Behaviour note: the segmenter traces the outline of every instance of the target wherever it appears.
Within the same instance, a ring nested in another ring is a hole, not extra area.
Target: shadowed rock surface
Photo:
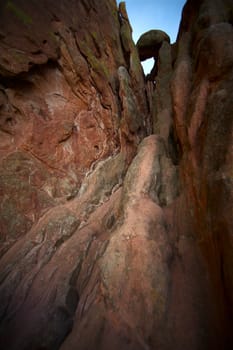
[[[143,61],[149,58],[154,58],[154,65],[150,73],[146,76],[146,80],[152,81],[154,82],[156,77],[158,73],[158,61],[159,51],[164,42],[166,42],[170,45],[170,39],[168,35],[163,31],[159,30],[151,30],[141,35],[136,45],[137,47],[140,60]]]
[[[139,53],[139,57],[141,61],[143,61],[149,58],[153,57],[157,59],[159,50],[164,40],[165,41],[169,43],[170,43],[170,39],[168,35],[163,31],[159,30],[151,30],[141,35],[136,45]]]
[[[195,350],[232,350],[233,285],[232,190],[233,159],[232,135],[233,63],[233,5],[231,0],[188,0],[183,11],[177,42],[172,46],[164,39],[157,48],[157,65],[156,86],[144,77],[137,48],[132,40],[132,31],[124,2],[117,7],[114,0],[30,1],[22,0],[0,1],[0,240],[0,348],[11,350],[103,350],[107,349],[156,350],[186,349]]]

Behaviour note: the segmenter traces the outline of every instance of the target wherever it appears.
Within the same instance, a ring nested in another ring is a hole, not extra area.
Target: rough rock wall
[[[8,349],[48,350],[147,349],[231,349],[233,287],[232,264],[232,153],[231,119],[233,44],[232,36],[232,1],[188,1],[184,9],[177,43],[173,48],[165,41],[159,51],[156,87],[150,83],[146,86],[137,51],[131,37],[131,29],[124,3],[117,9],[115,1],[79,0],[4,1],[0,0],[0,158],[0,188],[1,204],[0,221],[1,243],[0,278],[0,347]]]
[[[122,152],[125,158],[125,166],[130,161],[140,140],[147,134],[147,105],[141,67],[130,34],[129,22],[122,16],[120,25],[115,1],[103,2],[70,1],[68,5],[66,1],[57,2],[51,1],[30,2],[24,1],[1,1],[1,53],[0,60],[1,82],[0,98],[1,108],[0,128],[1,138],[1,189],[0,193],[2,205],[0,220],[3,240],[2,251],[31,228],[48,209],[65,202],[76,195],[85,176],[99,161]],[[120,32],[123,25],[125,31],[129,31],[128,39],[126,38],[123,46]],[[135,56],[132,62],[125,60],[127,48],[127,57]]]
[[[179,141],[181,155],[180,174],[191,217],[191,222],[197,241],[205,260],[214,295],[214,303],[216,308],[218,321],[222,327],[223,337],[226,343],[221,348],[232,348],[232,334],[228,340],[232,327],[233,277],[232,273],[233,255],[233,245],[232,234],[233,222],[232,218],[233,206],[232,177],[233,165],[232,119],[233,47],[233,1],[205,0],[207,1],[188,1],[184,9],[178,38],[176,59],[174,65],[174,74],[171,84],[175,131]]]

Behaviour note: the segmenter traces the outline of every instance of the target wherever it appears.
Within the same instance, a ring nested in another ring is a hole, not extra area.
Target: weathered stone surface
[[[152,106],[153,120],[153,129],[154,133],[160,134],[167,142],[170,132],[172,125],[172,104],[170,90],[170,83],[172,75],[171,46],[166,42],[164,42],[161,47],[159,51],[157,66],[158,66],[158,73],[156,77],[156,89],[154,90],[153,97],[154,101]]]
[[[164,42],[170,44],[170,39],[168,35],[164,32],[160,30],[150,30],[142,35],[139,39],[137,43],[137,47],[139,55],[141,61],[143,61],[149,58],[154,58],[154,64],[150,74],[147,75],[147,80],[152,81],[154,82],[156,77],[158,73],[158,62],[160,49]]]
[[[51,1],[43,1],[32,7],[24,1],[1,1],[1,58],[0,131],[1,137],[0,158],[4,159],[12,154],[25,154],[29,161],[37,164],[36,174],[37,182],[30,185],[33,169],[29,167],[25,186],[20,183],[14,169],[11,170],[16,185],[7,185],[6,180],[1,183],[1,193],[3,197],[2,226],[3,238],[7,233],[16,237],[26,232],[33,223],[37,221],[42,213],[40,208],[45,208],[75,196],[78,192],[85,174],[99,161],[118,153],[120,149],[130,161],[140,140],[148,133],[148,114],[142,70],[135,46],[130,35],[128,41],[130,61],[131,51],[138,62],[138,69],[130,63],[125,61],[125,48],[121,44],[121,28],[123,24],[119,24],[117,8],[113,0],[106,6],[102,4],[85,5],[85,2],[71,2],[68,10],[63,2],[54,5]],[[134,101],[134,110],[122,111],[122,94],[119,89],[118,67],[122,65],[129,69],[128,84],[132,86],[124,94],[124,98]],[[139,134],[132,125],[126,128],[126,119],[133,120],[135,109],[141,117]],[[21,202],[26,195],[23,206],[19,209],[12,199],[4,200],[16,192]],[[91,11],[93,17],[91,23],[86,23]],[[12,216],[16,217],[16,223],[8,223]],[[4,173],[3,178],[8,176]]]
[[[124,2],[117,9],[115,1],[50,1],[30,2],[22,0],[2,1],[0,5],[0,288],[0,348],[11,350],[72,349],[103,350],[107,349],[156,350],[186,349],[195,350],[224,350],[232,348],[233,275],[232,208],[232,91],[233,77],[232,2],[228,0],[189,0],[184,8],[177,42],[173,48],[165,35],[153,48],[156,52],[156,83],[145,80],[136,47],[132,40],[132,31]]]
[[[158,53],[161,46],[164,41],[170,43],[170,39],[168,35],[163,31],[155,29],[147,32],[141,35],[137,42],[137,47],[139,54],[140,60],[143,61],[149,58],[154,57],[156,60],[158,57]]]
[[[231,115],[232,87],[232,51],[233,47],[232,34],[232,1],[200,1],[193,11],[194,1],[188,1],[184,9],[180,30],[178,44],[178,51],[172,83],[172,94],[175,129],[183,155],[180,165],[180,169],[184,184],[184,193],[186,193],[188,205],[192,214],[191,224],[194,228],[199,241],[200,247],[205,257],[210,274],[210,279],[215,293],[217,314],[215,317],[220,320],[219,329],[225,342],[219,348],[230,347],[231,342],[229,328],[232,318],[232,276],[231,272],[232,260],[232,218],[232,160],[232,119]],[[225,204],[222,203],[225,197]]]
[[[144,124],[144,128],[146,127],[147,132],[150,133],[151,131],[151,125],[150,121],[147,117],[146,119],[147,113],[148,108],[146,103],[145,105],[145,88],[144,79],[142,71],[142,66],[141,66],[137,48],[132,40],[132,29],[128,18],[126,9],[124,1],[119,4],[119,15],[120,25],[121,42],[124,49],[124,54],[125,60],[128,66],[128,68],[131,78],[131,83],[134,88],[135,96],[136,94],[138,102],[137,110],[145,116],[143,119]]]
[[[0,250],[1,254],[16,240],[23,234],[29,230],[35,221],[36,221],[50,208],[55,205],[55,200],[47,190],[46,186],[49,180],[49,173],[46,167],[36,159],[34,159],[24,152],[14,152],[3,160],[0,169],[0,187],[1,209],[0,215],[1,229],[1,246]]]

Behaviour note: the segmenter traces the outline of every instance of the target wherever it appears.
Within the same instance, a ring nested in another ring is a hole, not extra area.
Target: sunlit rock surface
[[[231,0],[189,0],[184,8],[177,42],[172,47],[167,39],[163,39],[157,48],[156,74],[148,82],[144,77],[137,48],[132,40],[132,31],[124,2],[120,4],[118,9],[114,0],[31,1],[21,0],[8,1],[0,0],[0,240],[0,348],[11,350],[85,350],[149,349],[154,350],[188,349],[193,350],[223,350],[232,348],[233,271],[232,200],[233,149],[232,144],[233,32],[233,6]]]

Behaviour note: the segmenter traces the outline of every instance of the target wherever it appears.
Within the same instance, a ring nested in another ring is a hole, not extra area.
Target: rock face
[[[233,6],[231,0],[188,0],[184,8],[177,43],[171,47],[168,40],[162,40],[157,48],[157,66],[156,85],[145,81],[137,49],[132,40],[132,31],[124,3],[120,4],[118,9],[114,0],[71,0],[30,2],[22,0],[7,1],[0,0],[0,194],[1,200],[0,223],[0,348],[12,350],[50,350],[159,349],[223,350],[232,348],[233,288],[232,190],[233,158],[232,139],[233,35]]]

